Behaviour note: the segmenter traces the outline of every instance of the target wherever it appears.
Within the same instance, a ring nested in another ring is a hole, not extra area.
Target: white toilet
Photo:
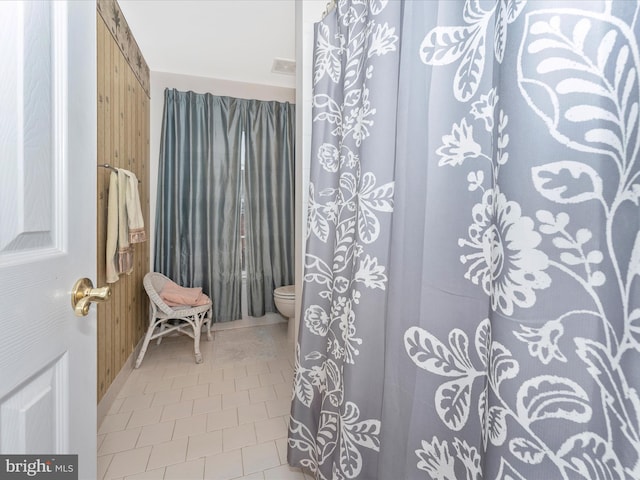
[[[274,290],[274,301],[277,308],[281,315],[285,317],[289,320],[288,325],[288,339],[291,344],[294,339],[294,321],[291,320],[295,317],[295,304],[296,300],[295,295],[295,285],[287,285],[279,287]]]

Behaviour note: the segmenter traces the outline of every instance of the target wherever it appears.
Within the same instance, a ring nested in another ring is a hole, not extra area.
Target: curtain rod
[[[106,163],[104,164],[98,164],[98,166],[104,168],[109,169],[117,173],[118,171],[118,169]],[[138,178],[138,183],[142,183],[141,182]]]

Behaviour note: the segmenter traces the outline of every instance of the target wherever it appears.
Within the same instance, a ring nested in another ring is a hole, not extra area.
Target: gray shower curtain
[[[215,322],[240,318],[240,300],[242,279],[240,243],[240,204],[242,111],[235,98],[166,89],[159,164],[154,263],[156,269],[184,287],[198,286],[213,299],[213,314]]]
[[[250,314],[261,315],[266,311],[276,311],[272,298],[274,282],[292,283],[293,223],[294,105],[242,99],[166,89],[159,166],[155,243],[154,268],[184,286],[198,286],[213,299],[213,317],[216,322],[241,319],[242,252],[240,239],[241,227],[241,167],[243,142],[246,156],[245,174],[247,239],[247,270]]]
[[[515,479],[636,479],[640,477],[640,184],[638,121],[639,88],[638,1],[373,1],[343,0],[315,29],[312,156],[307,253],[289,436],[289,463],[310,469],[318,479]]]
[[[247,101],[245,130],[246,142],[245,184],[246,263],[247,279],[248,315],[258,317],[268,312],[277,312],[273,298],[273,292],[276,287],[294,284],[294,248],[295,148],[295,106],[290,103]]]

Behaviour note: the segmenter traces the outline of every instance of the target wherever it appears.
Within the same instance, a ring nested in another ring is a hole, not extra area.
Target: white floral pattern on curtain
[[[640,208],[638,20],[640,1],[482,1],[400,2],[345,0],[316,29],[311,189],[303,307],[289,437],[289,462],[309,468],[319,478],[528,479],[640,479]]]
[[[368,5],[360,3],[339,6],[348,10],[341,26],[350,43],[342,45],[327,25],[318,26],[314,73],[314,83],[328,78],[333,88],[315,93],[313,118],[326,137],[321,138],[314,132],[315,151],[314,176],[310,183],[307,233],[324,251],[329,244],[331,252],[309,251],[306,257],[304,278],[307,290],[313,285],[313,299],[308,295],[301,322],[309,335],[303,359],[297,351],[295,397],[301,407],[319,409],[320,424],[306,425],[295,418],[291,419],[292,445],[309,457],[300,463],[314,470],[318,478],[335,478],[331,461],[335,457],[340,459],[340,469],[346,477],[354,478],[360,474],[363,464],[362,450],[379,450],[379,420],[371,417],[371,409],[361,410],[357,397],[367,392],[356,392],[350,399],[345,393],[349,388],[345,379],[347,372],[365,372],[360,356],[363,336],[369,330],[357,321],[370,315],[372,306],[383,308],[387,279],[384,263],[386,259],[372,248],[379,240],[388,241],[388,218],[393,206],[393,152],[388,148],[376,153],[388,163],[381,165],[368,165],[362,158],[374,152],[366,147],[377,116],[382,114],[369,96],[372,85],[379,89],[381,84],[376,82],[377,69],[369,59],[396,53],[390,64],[397,63],[397,36],[386,20],[377,17],[385,5],[380,3]],[[365,309],[361,308],[361,298],[367,298]]]

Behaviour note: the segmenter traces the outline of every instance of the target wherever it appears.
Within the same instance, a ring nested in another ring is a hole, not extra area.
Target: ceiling
[[[275,59],[295,60],[295,0],[118,0],[120,7],[149,67],[152,72],[164,72],[284,87],[295,88],[295,76],[271,72]]]

